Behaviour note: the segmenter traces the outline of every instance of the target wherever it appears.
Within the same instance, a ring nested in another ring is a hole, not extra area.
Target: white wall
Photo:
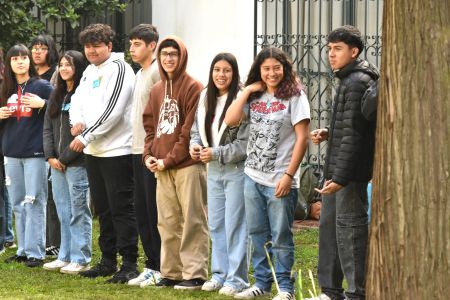
[[[218,52],[229,52],[234,54],[237,58],[240,70],[241,81],[245,80],[253,59],[253,37],[254,31],[253,18],[253,0],[153,0],[153,9],[152,22],[158,29],[161,39],[170,34],[178,35],[186,44],[189,57],[187,71],[206,86],[211,61]]]

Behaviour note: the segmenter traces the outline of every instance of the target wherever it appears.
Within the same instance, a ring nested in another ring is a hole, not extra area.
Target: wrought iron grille
[[[336,83],[328,63],[327,52],[327,35],[332,29],[347,24],[356,26],[361,31],[366,43],[361,57],[378,66],[380,62],[381,38],[381,24],[383,0],[254,0],[254,35],[255,39],[254,48],[254,55],[262,48],[270,45],[282,48],[290,56],[307,94],[311,108],[311,130],[324,127],[330,123],[331,113],[331,103],[334,96]],[[324,163],[327,145],[323,142],[319,147],[311,143],[306,156],[305,160],[316,168],[318,174]]]

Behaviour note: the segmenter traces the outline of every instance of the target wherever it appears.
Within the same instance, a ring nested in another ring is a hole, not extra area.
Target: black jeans
[[[48,183],[48,196],[46,212],[46,247],[55,246],[60,248],[60,243],[61,237],[59,217],[58,217],[55,203],[53,197],[52,189],[51,174],[51,168],[49,168],[49,175],[50,177]]]
[[[117,252],[122,256],[124,263],[136,263],[138,254],[138,250],[137,246],[138,240],[136,225],[135,212],[133,200],[133,191],[132,162],[131,155],[118,156],[114,157],[96,157],[89,155],[85,155],[86,163],[86,167],[94,208],[99,218],[100,230],[99,244],[103,257],[109,260],[116,261]]]
[[[158,219],[157,216],[156,193],[156,179],[153,173],[146,168],[142,161],[142,155],[138,154],[136,155],[132,155],[133,164],[134,186],[134,201],[137,223],[137,227],[143,248],[147,258],[145,265],[148,268],[159,271],[160,269],[160,256],[161,242],[159,232],[157,226]]]
[[[349,299],[365,299],[364,279],[365,273],[365,262],[368,238],[368,216],[367,211],[368,207],[367,188],[367,183],[351,182],[333,195],[323,196],[319,229],[319,247],[318,280],[323,292],[328,295],[331,299],[344,299],[342,284],[344,275],[349,285],[344,295]]]

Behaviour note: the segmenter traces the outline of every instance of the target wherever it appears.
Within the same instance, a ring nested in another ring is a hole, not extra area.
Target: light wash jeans
[[[45,159],[41,157],[31,158],[17,158],[5,157],[5,165],[6,181],[9,195],[12,203],[15,216],[15,223],[18,247],[17,251],[17,255],[30,257],[41,259],[45,259],[45,229],[47,194],[47,171]]]
[[[86,170],[84,167],[69,167],[63,172],[52,168],[51,172],[52,180],[52,190],[58,216],[61,226],[61,241],[58,259],[62,261],[77,263],[84,265],[90,263],[92,251],[91,245],[92,239],[92,216],[89,208],[88,197],[89,188]]]
[[[293,292],[294,287],[291,278],[291,272],[294,262],[294,246],[292,229],[295,209],[298,195],[297,189],[291,189],[288,195],[281,198],[274,197],[275,188],[262,185],[255,182],[246,175],[244,193],[247,224],[251,240],[253,244],[253,254],[252,258],[254,271],[255,283],[256,286],[266,291],[271,291],[271,286],[273,282],[272,274],[265,254],[264,245],[267,241],[272,241],[272,247],[268,247],[270,256],[275,258],[274,265],[276,275],[279,285],[281,291],[288,292]]]
[[[7,187],[5,185],[4,189],[4,193],[3,195],[5,203],[5,242],[13,242],[14,240],[14,233],[12,223],[12,213],[13,213],[11,200],[8,193]]]
[[[247,256],[248,234],[245,218],[244,187],[244,182],[243,161],[239,165],[233,164],[221,165],[216,161],[212,161],[208,164],[207,177],[208,215],[208,222],[212,244],[212,251],[211,264],[212,278],[225,286],[230,286],[236,289],[240,290],[248,287],[248,271]]]

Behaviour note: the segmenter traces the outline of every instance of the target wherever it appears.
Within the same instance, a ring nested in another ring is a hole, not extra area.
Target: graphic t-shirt
[[[294,127],[297,123],[305,119],[310,119],[310,108],[306,95],[302,92],[300,96],[294,96],[287,100],[278,99],[269,93],[265,93],[260,97],[251,101],[248,106],[250,122],[250,135],[247,148],[247,158],[245,164],[245,173],[256,182],[269,187],[275,187],[288,168],[291,159],[296,138]],[[299,171],[297,171],[292,182],[292,188],[299,188]]]

